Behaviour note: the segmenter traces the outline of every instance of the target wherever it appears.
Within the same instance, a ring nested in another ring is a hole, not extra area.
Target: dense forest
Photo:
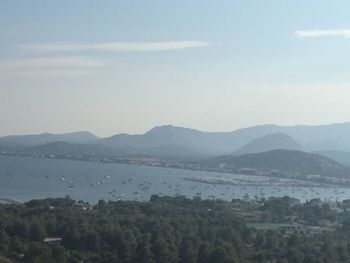
[[[99,201],[94,207],[81,202],[76,202],[68,197],[53,199],[33,200],[23,204],[0,204],[0,262],[112,262],[134,263],[169,262],[203,263],[210,262],[321,262],[350,262],[350,216],[346,208],[349,202],[340,203],[337,212],[327,204],[314,200],[304,203],[288,197],[255,200],[246,199],[229,202],[218,200],[202,200],[198,198],[189,199],[181,196],[175,197],[166,197],[152,196],[149,202],[122,201],[114,202]],[[309,235],[298,233],[287,234],[278,229],[260,228],[248,223],[234,213],[238,208],[246,211],[263,213],[267,215],[262,221],[288,223],[292,218],[301,220],[307,225],[315,225],[320,219],[333,223],[339,223],[334,234]],[[43,241],[48,237],[56,237],[61,239],[60,244],[53,245]]]

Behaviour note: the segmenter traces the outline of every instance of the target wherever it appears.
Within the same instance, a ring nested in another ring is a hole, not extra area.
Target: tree
[[[149,245],[148,241],[145,240],[139,244],[137,248],[137,253],[136,258],[134,261],[134,263],[155,263],[154,256],[150,248],[150,243]]]
[[[132,262],[133,256],[133,246],[130,241],[126,240],[124,240],[121,244],[118,251],[119,257],[123,263],[128,263]]]
[[[198,251],[197,262],[200,263],[209,263],[210,256],[212,249],[209,242],[204,242],[199,246]]]
[[[92,250],[90,251],[98,252],[101,248],[101,243],[99,234],[95,231],[91,231],[87,233],[84,239],[85,241],[85,245],[87,250]]]
[[[157,263],[163,263],[174,262],[174,255],[170,249],[169,248],[168,244],[161,238],[157,238],[159,239],[156,239],[152,247],[152,251],[154,255],[154,259],[155,259]]]
[[[46,231],[43,225],[38,222],[35,222],[31,227],[30,232],[30,236],[31,240],[38,241],[42,241],[43,239],[46,235]]]
[[[189,240],[183,240],[181,245],[180,252],[180,258],[181,262],[186,263],[193,263],[197,262],[197,250],[194,244]]]
[[[294,263],[298,263],[303,262],[304,258],[304,256],[303,252],[295,248],[290,248],[287,253],[287,258],[289,262]]]
[[[231,263],[236,263],[240,262],[238,261],[234,258],[231,258],[227,252],[223,247],[219,246],[220,247],[216,247],[212,252],[210,256],[210,262],[214,262]]]

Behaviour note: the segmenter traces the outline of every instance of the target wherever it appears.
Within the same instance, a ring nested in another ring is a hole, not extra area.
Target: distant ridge
[[[237,153],[241,154],[251,152],[281,148],[294,149],[298,150],[301,149],[307,152],[324,151],[335,151],[350,152],[350,123],[341,123],[337,124],[333,124],[314,126],[299,125],[295,126],[281,126],[270,124],[250,127],[229,132],[205,132],[197,130],[167,125],[155,127],[143,134],[132,135],[126,134],[119,134],[106,138],[100,138],[88,132],[82,132],[62,134],[51,134],[12,136],[0,137],[0,148],[13,147],[29,147],[41,145],[54,142],[64,142],[74,144],[92,144],[105,146],[130,155],[156,156],[161,157],[166,156],[184,158],[192,156],[207,158],[209,156],[216,156]],[[248,145],[256,149],[247,149]],[[282,133],[286,136],[277,135]]]
[[[136,135],[121,134],[99,140],[98,143],[115,147],[121,147],[125,148],[130,147],[144,149],[158,147],[168,147],[166,146],[185,148],[192,151],[205,154],[216,155],[231,154],[253,141],[268,135],[282,133],[294,140],[294,146],[290,145],[291,149],[302,149],[306,151],[337,150],[335,151],[350,151],[350,123],[343,123],[339,124],[334,124],[315,126],[298,125],[296,126],[280,126],[271,124],[256,126],[240,129],[230,132],[203,132],[198,130],[179,127],[168,125],[155,127],[144,134]],[[285,138],[284,143],[281,142],[282,138],[275,137],[281,144],[287,144],[287,139]]]
[[[99,140],[98,143],[115,147],[120,147],[125,148],[130,147],[143,149],[158,147],[177,147],[204,154],[205,155],[218,155],[227,153],[231,153],[235,150],[244,145],[252,140],[270,133],[270,131],[275,126],[271,125],[261,126],[239,130],[232,132],[205,132],[193,129],[178,127],[170,125],[163,126],[158,126],[153,128],[144,134],[136,135],[121,134]]]
[[[258,153],[263,152],[280,149],[289,150],[301,150],[301,147],[294,139],[287,135],[282,133],[273,133],[275,134],[270,134],[254,140],[250,142],[233,153],[236,155],[240,155],[252,153]]]
[[[48,143],[61,141],[65,142],[74,143],[81,143],[81,144],[94,142],[100,138],[89,132],[85,131],[79,131],[81,132],[76,132],[60,134],[56,134],[44,133],[36,135],[15,135],[0,137],[0,145],[5,146],[31,146],[40,145]]]

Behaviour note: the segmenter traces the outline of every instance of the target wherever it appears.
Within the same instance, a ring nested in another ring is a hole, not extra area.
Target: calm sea
[[[19,201],[26,201],[37,198],[56,197],[63,197],[67,195],[76,200],[84,200],[95,204],[99,199],[112,200],[148,200],[152,194],[173,196],[178,195],[184,195],[188,197],[199,196],[203,198],[217,198],[227,200],[235,198],[241,198],[247,195],[251,198],[255,196],[264,197],[288,195],[303,200],[315,198],[320,198],[324,200],[341,200],[350,198],[350,189],[306,187],[266,186],[252,186],[209,184],[184,180],[183,178],[193,177],[218,178],[229,178],[234,175],[207,172],[151,167],[117,164],[107,164],[64,160],[0,156],[0,199],[7,198]]]

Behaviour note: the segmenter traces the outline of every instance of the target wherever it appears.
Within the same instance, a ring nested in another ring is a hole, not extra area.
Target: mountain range
[[[232,153],[236,151],[254,140],[277,133],[287,135],[298,144],[300,149],[310,152],[317,151],[350,151],[350,123],[343,123],[341,124],[333,124],[317,126],[289,126],[267,125],[255,126],[237,130],[230,132],[205,132],[192,129],[177,127],[170,125],[156,127],[141,135],[135,135],[121,134],[99,140],[97,143],[114,147],[122,148],[126,148],[130,147],[135,148],[145,149],[154,147],[167,146],[179,147],[203,154],[215,155],[228,154]]]
[[[104,154],[148,156],[176,158],[205,158],[232,154],[239,155],[280,149],[291,150],[301,150],[307,152],[328,153],[328,157],[332,159],[338,156],[338,161],[349,164],[350,150],[350,123],[333,124],[314,126],[299,125],[295,126],[281,126],[270,124],[250,127],[229,132],[205,132],[193,129],[177,127],[169,125],[155,127],[144,134],[133,135],[125,134],[119,134],[105,138],[100,138],[89,132],[80,132],[61,134],[20,135],[0,137],[0,149],[18,149],[30,151],[46,150],[44,152],[57,151],[59,147],[63,153],[68,148],[74,152],[93,153],[97,151]],[[342,158],[335,154],[335,152],[342,153]]]

